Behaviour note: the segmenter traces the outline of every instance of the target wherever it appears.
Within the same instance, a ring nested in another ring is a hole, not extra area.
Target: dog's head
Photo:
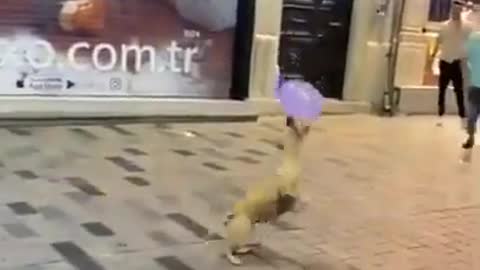
[[[310,130],[311,123],[304,121],[299,120],[292,118],[288,118],[287,123],[288,128],[292,131],[295,136],[296,141],[303,141],[305,137],[309,134]]]
[[[228,213],[224,221],[224,226],[227,226],[229,223],[235,216],[233,213],[229,213],[229,215]]]

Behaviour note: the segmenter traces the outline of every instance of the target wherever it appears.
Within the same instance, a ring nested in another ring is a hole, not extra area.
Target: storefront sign
[[[0,90],[0,94],[42,94],[95,95],[216,97],[228,97],[232,76],[231,72],[237,0],[202,1],[164,0],[153,1],[141,0],[108,1],[104,0],[67,0],[61,5],[53,5],[47,1],[25,0],[2,3],[0,29],[0,79],[5,84]],[[10,14],[7,10],[17,10]]]
[[[63,78],[59,77],[37,76],[30,77],[25,80],[21,81],[23,80],[18,81],[17,86],[21,88],[26,88],[30,90],[47,93],[63,91],[73,87],[74,83]]]

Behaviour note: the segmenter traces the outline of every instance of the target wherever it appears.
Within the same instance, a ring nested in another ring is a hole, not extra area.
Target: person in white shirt
[[[440,73],[438,83],[439,90],[438,103],[438,114],[440,118],[445,114],[445,98],[446,90],[450,82],[452,81],[456,97],[458,108],[458,113],[462,121],[462,126],[465,127],[466,123],[466,115],[464,101],[464,85],[463,70],[465,70],[466,64],[465,60],[466,56],[465,43],[471,32],[471,25],[462,19],[462,11],[465,4],[463,1],[454,0],[452,5],[451,18],[443,24],[439,34],[439,47],[436,48],[435,53],[440,49],[440,53],[439,57],[440,61],[439,65]]]
[[[465,3],[463,10],[461,14],[461,17],[463,21],[468,21],[469,23],[472,19],[473,11],[473,6],[474,6],[473,2],[469,1]]]

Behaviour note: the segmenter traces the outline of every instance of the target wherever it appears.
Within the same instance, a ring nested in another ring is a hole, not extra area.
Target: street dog
[[[252,236],[256,223],[273,223],[281,216],[286,213],[294,211],[297,204],[298,198],[301,167],[300,164],[300,150],[305,138],[309,131],[309,126],[303,124],[293,120],[288,127],[283,147],[283,161],[277,173],[271,176],[266,178],[247,189],[245,197],[234,205],[232,213],[228,215],[225,223],[226,229],[226,236],[227,246],[226,257],[233,265],[241,265],[243,261],[237,256],[249,252],[251,247],[260,244],[249,244],[248,242]]]

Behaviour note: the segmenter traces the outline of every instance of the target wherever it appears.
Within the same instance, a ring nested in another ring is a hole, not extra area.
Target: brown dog
[[[273,222],[280,216],[286,213],[294,210],[298,196],[298,188],[301,170],[299,156],[301,147],[305,137],[309,131],[309,126],[306,126],[296,121],[292,121],[288,127],[286,137],[284,143],[283,162],[278,172],[274,175],[267,178],[248,189],[245,198],[235,204],[232,214],[228,215],[225,223],[227,232],[227,249],[226,254],[227,258],[232,264],[237,265],[243,264],[241,260],[237,255],[250,251],[248,243],[253,233],[254,226],[258,223],[268,223]]]

